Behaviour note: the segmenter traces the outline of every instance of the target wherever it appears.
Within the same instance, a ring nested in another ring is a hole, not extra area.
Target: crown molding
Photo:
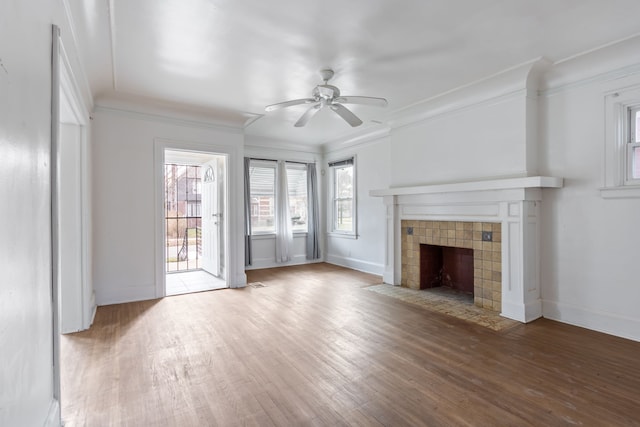
[[[550,96],[554,94],[591,84],[597,82],[617,79],[640,73],[640,34],[630,37],[556,62],[545,74],[541,82],[539,92],[540,96]]]
[[[65,31],[61,32],[62,50],[66,61],[70,69],[71,76],[74,81],[74,85],[80,94],[82,101],[87,112],[91,111],[94,107],[94,100],[93,95],[86,71],[80,56],[77,32],[72,16],[68,0],[62,0],[63,9],[64,11],[63,15],[66,23],[65,27],[69,30],[69,37],[65,37]],[[67,47],[72,50],[74,62],[71,61]]]
[[[137,110],[132,108],[115,107],[105,106],[99,104],[95,106],[94,111],[98,113],[102,112],[110,114],[114,114],[137,118],[143,120],[174,124],[184,126],[206,128],[213,129],[229,133],[242,134],[242,129],[237,127],[223,125],[215,122],[196,119],[190,119],[183,117],[177,117],[167,114]]]
[[[174,103],[159,101],[142,97],[113,93],[96,100],[94,111],[101,111],[131,115],[146,119],[190,126],[211,128],[234,133],[243,133],[243,125],[250,113],[223,111],[217,111]]]
[[[398,128],[447,114],[479,106],[488,103],[519,96],[535,96],[541,77],[552,63],[545,58],[537,58],[474,82],[395,111],[389,116],[387,121],[391,128]]]
[[[322,149],[325,154],[345,149],[353,148],[358,146],[362,146],[376,142],[380,139],[389,136],[391,132],[391,128],[388,126],[383,126],[382,128],[370,129],[366,132],[360,133],[350,138],[336,140],[322,145]]]
[[[316,145],[311,145],[278,140],[252,135],[245,134],[245,150],[250,151],[255,153],[260,152],[265,152],[262,150],[279,150],[300,153],[307,153],[315,156],[323,153],[320,146]]]

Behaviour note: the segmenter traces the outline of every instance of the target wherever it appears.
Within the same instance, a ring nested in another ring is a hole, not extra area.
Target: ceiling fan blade
[[[322,104],[318,103],[307,110],[294,125],[296,127],[301,127],[305,126],[308,121],[320,110],[321,105]]]
[[[334,103],[330,105],[330,108],[344,119],[348,123],[353,127],[359,126],[363,123],[360,119],[347,108],[340,104]]]
[[[338,102],[344,104],[354,104],[367,105],[379,107],[386,107],[388,104],[387,100],[383,98],[374,97],[358,96],[340,96],[333,101]]]
[[[278,103],[266,106],[265,109],[266,112],[274,111],[280,109],[292,106],[303,104],[309,104],[317,101],[313,98],[305,98],[303,99],[299,99]]]

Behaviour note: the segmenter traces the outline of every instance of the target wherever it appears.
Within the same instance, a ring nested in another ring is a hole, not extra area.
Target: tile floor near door
[[[227,288],[227,285],[225,281],[203,270],[192,271],[173,273],[168,273],[166,276],[166,294],[167,296],[198,292],[218,289]]]

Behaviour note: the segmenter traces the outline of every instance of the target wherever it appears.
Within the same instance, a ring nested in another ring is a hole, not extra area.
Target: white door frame
[[[60,28],[56,25],[52,25],[51,114],[51,145],[50,149],[51,163],[50,191],[51,195],[51,261],[52,327],[53,379],[54,384],[53,397],[58,403],[57,414],[48,416],[50,420],[60,418],[60,302],[66,298],[60,287],[60,255],[59,250],[61,241],[59,207],[59,166],[58,150],[60,143],[60,118],[68,119],[78,126],[80,151],[79,156],[80,160],[79,171],[81,182],[80,206],[81,212],[80,236],[81,256],[81,289],[77,290],[82,296],[80,300],[78,330],[88,329],[92,323],[96,308],[91,276],[91,241],[90,237],[91,223],[89,177],[88,124],[90,119],[87,107],[79,89],[60,35]]]
[[[232,153],[228,147],[202,143],[158,138],[154,140],[155,206],[155,234],[156,238],[155,247],[155,270],[156,298],[166,297],[166,272],[165,247],[166,238],[164,196],[165,150],[197,152],[225,157],[225,164],[229,165]],[[224,180],[225,189],[224,194],[224,211],[223,215],[224,227],[224,247],[225,265],[229,265],[229,240],[228,236],[229,224],[229,167],[226,166]],[[230,284],[229,274],[225,274],[225,282],[228,288]]]
[[[75,83],[69,62],[61,45],[60,54],[59,81],[59,101],[60,113],[59,122],[72,125],[77,128],[78,138],[76,157],[80,162],[72,165],[58,164],[59,166],[76,168],[75,172],[80,178],[80,193],[77,200],[80,210],[80,221],[78,233],[79,241],[73,243],[80,250],[80,278],[80,289],[71,290],[72,295],[62,287],[60,298],[63,305],[77,295],[80,307],[73,307],[79,314],[73,325],[69,325],[63,333],[89,329],[96,312],[95,295],[92,284],[91,259],[91,233],[90,172],[89,168],[90,160],[88,133],[88,124],[90,119],[86,108],[81,100],[79,89]],[[60,147],[66,143],[58,139],[56,149],[59,153]],[[62,235],[58,237],[58,243],[64,240],[66,236]],[[56,188],[56,199],[60,194],[60,189]],[[58,129],[58,138],[61,133]],[[61,161],[58,156],[57,161]],[[58,227],[60,223],[58,218]]]

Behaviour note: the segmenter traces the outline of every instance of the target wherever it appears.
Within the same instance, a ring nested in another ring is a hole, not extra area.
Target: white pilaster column
[[[401,242],[400,241],[400,222],[398,213],[397,196],[393,195],[383,197],[383,201],[386,209],[386,220],[385,224],[386,228],[385,239],[385,264],[383,276],[384,283],[399,285],[401,280],[400,271]]]
[[[540,244],[539,229],[539,200],[523,200],[502,203],[502,222],[502,315],[509,318],[523,322],[530,322],[542,316],[539,280],[539,248]]]

